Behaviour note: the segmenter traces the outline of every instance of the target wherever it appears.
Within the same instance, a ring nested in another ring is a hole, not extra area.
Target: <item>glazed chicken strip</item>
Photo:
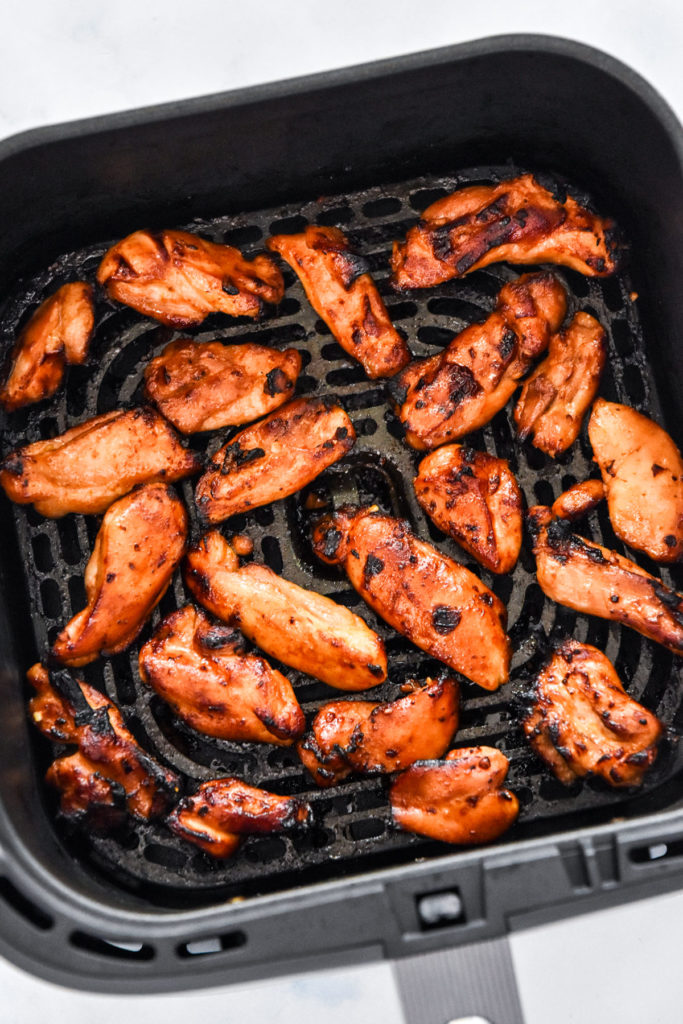
[[[595,318],[584,312],[578,312],[567,329],[556,334],[551,338],[547,357],[525,381],[514,412],[514,418],[521,441],[531,437],[533,446],[553,457],[566,451],[578,437],[584,416],[596,396],[605,362],[607,349],[605,331]]]
[[[537,273],[523,276],[501,288],[495,309],[483,323],[471,325],[453,339],[442,353],[412,363],[389,383],[389,388],[409,444],[418,449],[431,448],[456,440],[486,424],[503,408],[536,357],[546,350],[551,334],[557,330],[566,312],[566,293],[559,281],[549,273]]]
[[[193,843],[215,858],[227,858],[235,852],[245,836],[252,834],[269,834],[308,824],[312,816],[311,807],[297,798],[278,795],[249,785],[237,778],[229,777],[207,781],[201,784],[196,794],[180,801],[167,820],[169,827],[182,838]]]
[[[266,566],[252,563],[241,566],[234,550],[217,531],[205,535],[189,552],[186,561],[185,580],[194,597],[212,613],[230,625],[238,626],[242,633],[268,654],[285,664],[317,678],[339,689],[353,691],[362,690],[380,683],[386,678],[387,664],[383,642],[360,617],[326,597],[303,588],[279,576]]]
[[[327,399],[301,398],[293,401],[259,422],[241,431],[227,444],[217,451],[198,483],[195,498],[200,514],[206,522],[215,524],[231,516],[291,495],[315,479],[318,475],[348,452],[355,442],[356,436],[351,421],[341,406]]]
[[[624,405],[598,399],[593,408],[588,428],[589,437],[604,483],[610,519],[616,535],[626,544],[649,555],[655,561],[668,563],[680,560],[683,550],[683,460],[678,449],[667,432],[649,418]]]
[[[198,732],[221,739],[290,745],[304,733],[305,719],[289,681],[262,658],[244,653],[242,638],[233,629],[211,623],[202,612],[189,605],[168,616],[140,651],[139,664],[141,678],[172,707],[175,713]]]
[[[81,681],[76,681],[64,669],[49,673],[38,663],[26,675],[38,694],[29,703],[30,718],[45,736],[56,742],[77,745],[77,752],[54,761],[47,773],[47,781],[61,792],[61,811],[70,816],[94,818],[103,823],[115,821],[125,810],[138,819],[149,819],[165,812],[179,793],[179,779],[175,774],[159,764],[142,749],[127,728],[117,707],[102,693]]]
[[[311,732],[298,745],[299,757],[320,787],[327,787],[336,784],[353,772],[368,774],[393,772],[406,768],[417,760],[442,756],[458,727],[459,686],[453,679],[429,680],[421,687],[414,684],[413,691],[393,702],[337,701],[324,705],[314,719]]]
[[[553,515],[570,521],[574,521],[582,518],[598,506],[605,496],[604,486],[600,480],[590,479],[571,486],[556,499],[551,508]]]
[[[85,361],[94,326],[93,290],[91,285],[78,281],[63,285],[40,305],[20,333],[11,354],[9,374],[0,392],[0,403],[9,412],[52,396],[58,390],[63,378],[66,364],[81,364]]]
[[[513,824],[518,814],[519,804],[515,795],[502,787],[508,768],[508,760],[498,749],[489,747],[451,749],[443,761],[416,763],[396,778],[389,791],[393,819],[403,830],[446,842],[462,845],[475,845],[495,840]]]
[[[578,611],[621,623],[658,642],[676,654],[683,655],[683,598],[628,559],[611,550],[590,542],[572,532],[570,522],[553,517],[550,509],[544,506],[536,506],[529,511],[530,528],[535,538],[534,553],[536,557],[538,582],[546,595],[555,601]]]
[[[167,484],[155,483],[141,487],[112,505],[103,518],[84,576],[87,606],[70,621],[58,636],[52,650],[52,657],[63,664],[81,666],[93,661],[101,654],[110,655],[124,650],[135,638],[166,590],[185,550],[188,525],[185,507]]]
[[[294,349],[278,350],[255,344],[226,345],[219,342],[197,343],[187,337],[169,343],[160,355],[151,361],[144,371],[146,395],[178,430],[185,434],[246,424],[275,410],[291,398],[301,369],[301,355]]]
[[[614,273],[618,266],[621,249],[614,223],[594,214],[570,197],[544,188],[530,173],[495,185],[466,187],[438,200],[424,211],[418,224],[409,230],[405,243],[395,242],[391,262],[394,284],[399,290],[431,287],[497,262],[521,264],[552,263],[569,267],[585,275],[602,277]]]
[[[589,774],[600,775],[611,787],[640,786],[644,774],[656,759],[658,743],[664,730],[659,720],[626,693],[612,664],[604,654],[594,647],[569,638],[560,644],[535,681],[532,707],[523,722],[523,728],[531,746],[564,785],[570,785],[578,778]]]
[[[354,587],[371,607],[396,630],[422,649],[487,690],[494,690],[508,679],[511,645],[505,631],[506,607],[474,574],[413,534],[405,522],[383,514],[375,509],[346,506],[333,515],[323,518],[314,531],[313,544],[316,554],[326,563],[342,565]]]
[[[205,240],[196,235],[180,231],[164,231],[157,233],[142,230],[129,235],[107,251],[97,271],[97,281],[106,288],[109,297],[171,327],[182,328],[200,324],[211,313],[256,317],[262,313],[264,303],[278,304],[284,295],[284,283],[280,271],[268,255],[260,255],[249,261],[235,248]]]
[[[351,250],[348,240],[338,228],[309,226],[303,233],[292,235],[279,235],[269,238],[266,243],[269,249],[279,253],[299,276],[311,305],[325,322],[343,349],[361,364],[369,378],[391,377],[410,361],[411,354],[403,338],[393,326],[384,303],[370,274],[367,262]]]
[[[199,471],[201,464],[197,456],[182,446],[175,432],[157,411],[144,407],[127,411],[119,410],[95,417],[50,440],[35,442],[10,453],[0,465],[0,483],[11,500],[20,504],[33,504],[41,515],[55,518],[70,513],[102,513],[116,499],[126,494],[139,484],[160,480],[174,482]]]
[[[506,461],[461,445],[447,445],[426,456],[421,462],[414,483],[417,499],[424,511],[441,530],[450,536],[485,567],[498,574],[511,572],[518,559],[522,538],[522,496],[519,486]]]

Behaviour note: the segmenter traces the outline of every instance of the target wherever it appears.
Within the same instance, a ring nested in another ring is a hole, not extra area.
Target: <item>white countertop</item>
[[[624,61],[646,78],[683,119],[683,6],[679,0],[583,0],[553,5],[546,0],[475,3],[452,0],[348,0],[338,5],[317,0],[261,1],[250,6],[215,0],[168,0],[146,4],[122,0],[107,6],[76,0],[5,5],[0,48],[0,139],[27,128],[215,92],[509,32],[550,33],[590,44]],[[605,1018],[624,1024],[672,1024],[683,1019],[682,926],[683,892],[513,934],[512,951],[527,1024],[591,1024]],[[400,1024],[402,1015],[389,964],[381,963],[169,996],[102,996],[73,992],[39,981],[0,959],[0,1024],[28,1024],[44,1018],[52,1024],[80,1024],[94,1019],[100,1024],[179,1024],[202,1019],[253,1024],[297,1024],[311,1018],[330,1024]]]

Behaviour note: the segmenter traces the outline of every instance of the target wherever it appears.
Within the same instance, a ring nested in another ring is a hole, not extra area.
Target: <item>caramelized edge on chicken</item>
[[[560,644],[536,678],[531,709],[521,724],[530,744],[562,783],[570,786],[576,778],[591,774],[599,775],[610,785],[616,787],[641,785],[644,774],[656,758],[663,727],[656,717],[626,694],[613,665],[605,655],[594,647],[568,638]]]
[[[403,830],[446,842],[462,845],[482,844],[496,839],[514,823],[520,810],[517,796],[502,787],[508,768],[508,760],[498,749],[489,747],[472,747],[450,750],[444,761],[434,761],[415,764],[395,779],[389,792],[393,819]]]
[[[391,259],[392,281],[397,289],[430,287],[453,278],[458,278],[495,262],[522,263],[554,263],[567,266],[588,276],[607,276],[618,269],[623,248],[613,221],[596,215],[556,188],[550,192],[530,173],[494,185],[466,187],[438,200],[424,211],[418,224],[408,231],[405,242],[395,242]]]

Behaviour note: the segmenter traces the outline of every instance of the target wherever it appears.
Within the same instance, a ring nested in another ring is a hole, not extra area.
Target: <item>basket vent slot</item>
[[[149,944],[135,941],[108,940],[97,937],[81,931],[75,931],[68,936],[71,945],[81,950],[114,959],[119,959],[143,961],[151,961],[156,956],[154,947]]]
[[[13,910],[33,925],[43,931],[51,929],[54,925],[52,917],[45,912],[23,894],[5,877],[0,877],[0,895]]]
[[[177,952],[181,958],[186,958],[198,956],[207,956],[243,947],[247,941],[247,934],[239,929],[231,932],[213,936],[208,936],[189,941],[178,945]]]

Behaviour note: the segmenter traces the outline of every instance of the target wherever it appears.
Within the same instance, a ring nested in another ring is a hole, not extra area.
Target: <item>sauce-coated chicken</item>
[[[657,718],[626,694],[613,665],[603,653],[594,647],[569,639],[561,643],[536,679],[531,710],[523,722],[524,731],[532,747],[549,766],[560,781],[569,786],[576,778],[591,774],[597,774],[614,787],[640,785],[645,772],[655,760],[663,728]]]
[[[445,678],[437,681],[427,680],[425,684],[393,702],[379,703],[364,701],[337,701],[324,705],[317,714],[312,724],[312,731],[298,745],[299,757],[320,787],[335,785],[353,772],[368,774],[399,771],[419,760],[442,756],[458,727],[459,689],[455,680]]]
[[[51,396],[58,390],[63,378],[66,364],[81,364],[85,361],[94,326],[93,290],[91,285],[78,281],[63,285],[40,305],[20,333],[11,354],[9,374],[0,392],[0,402],[8,412]]]
[[[289,681],[262,658],[244,653],[242,638],[233,629],[211,623],[202,612],[189,605],[168,616],[140,651],[139,664],[141,678],[169,703],[177,715],[199,732],[222,739],[290,745],[304,733],[305,719]]]
[[[207,241],[196,235],[180,231],[137,231],[115,244],[105,255],[97,271],[97,279],[110,297],[171,327],[183,328],[199,324],[211,313],[256,317],[262,313],[264,303],[279,304],[285,291],[282,274],[268,255],[260,255],[249,261],[235,248]]]
[[[299,398],[289,403],[256,424],[246,428],[215,453],[207,469],[198,482],[195,497],[198,508],[205,522],[218,523],[231,516],[291,495],[305,486],[349,451],[357,438],[351,421],[341,406],[327,399]]]
[[[208,781],[201,784],[196,794],[180,801],[166,821],[177,835],[198,846],[211,856],[224,859],[236,852],[244,837],[251,834],[269,834],[310,823],[312,813],[309,805],[294,797],[278,795],[247,784],[238,778],[230,777]]]
[[[518,815],[519,805],[515,795],[502,787],[508,768],[508,760],[499,750],[489,747],[451,749],[443,761],[414,764],[391,784],[390,797],[393,819],[403,830],[446,842],[462,845],[474,845],[488,842],[497,838],[512,825]]]
[[[584,416],[596,396],[605,362],[607,349],[605,331],[595,318],[584,312],[578,312],[568,327],[551,338],[547,357],[533,372],[524,384],[514,412],[514,417],[521,441],[531,437],[533,446],[553,457],[567,450],[578,437]]]
[[[620,254],[620,245],[613,221],[595,215],[568,196],[555,195],[543,186],[529,173],[496,185],[467,187],[438,200],[424,211],[418,224],[409,230],[405,243],[395,242],[391,262],[395,286],[400,289],[430,287],[497,262],[524,264],[553,263],[566,266],[588,276],[605,276],[617,270]]]
[[[534,553],[536,557],[538,582],[546,595],[557,602],[578,611],[621,623],[660,643],[676,654],[683,655],[683,598],[628,559],[611,550],[590,542],[573,533],[569,522],[552,516],[551,510],[544,506],[536,506],[529,511],[530,526],[535,538]]]
[[[522,537],[522,495],[518,484],[506,461],[461,445],[447,445],[426,456],[421,462],[414,483],[417,499],[423,509],[440,529],[454,539],[488,569],[499,574],[510,572],[518,560]]]
[[[588,428],[589,438],[603,478],[611,523],[617,536],[625,543],[648,554],[653,559],[660,562],[678,561],[683,553],[683,460],[678,449],[667,432],[652,420],[629,407],[600,399],[594,405]]]
[[[273,236],[267,240],[267,248],[279,253],[299,276],[311,305],[326,323],[343,349],[361,364],[370,378],[392,376],[408,363],[411,357],[405,341],[392,324],[388,312],[370,275],[366,261],[351,250],[347,239],[337,227],[308,226],[302,234]]]
[[[255,344],[226,345],[219,342],[197,343],[188,338],[181,338],[168,344],[161,354],[150,362],[144,373],[146,394],[173,425],[184,434],[242,425],[274,411],[292,397],[301,366],[301,356],[296,349],[278,350]]]
[[[166,590],[185,550],[188,526],[187,515],[183,504],[168,485],[156,483],[140,487],[110,506],[102,521],[84,576],[87,606],[70,621],[58,636],[52,650],[52,656],[59,662],[73,666],[85,665],[103,654],[110,655],[124,650],[135,638]]]
[[[162,416],[150,408],[143,407],[127,411],[118,410],[95,417],[50,440],[34,442],[9,454],[0,465],[0,483],[11,500],[20,504],[32,503],[38,512],[49,517],[58,517],[70,513],[102,513],[115,500],[139,484],[160,480],[174,482],[199,471],[201,464],[196,455],[182,446],[175,432]]]
[[[268,654],[282,662],[342,690],[356,691],[374,686],[386,679],[387,663],[383,642],[361,618],[343,606],[313,591],[307,590],[279,576],[266,566],[253,563],[241,566],[233,549],[217,531],[205,535],[188,553],[185,574],[186,583],[196,599],[217,617],[234,626]]]
[[[29,670],[27,677],[38,693],[29,703],[30,718],[43,734],[55,742],[78,745],[77,752],[54,761],[47,773],[46,780],[61,792],[61,811],[70,816],[94,818],[99,824],[114,823],[126,810],[136,818],[147,819],[163,813],[178,795],[179,781],[176,775],[159,764],[142,749],[127,728],[117,707],[102,693],[83,682],[74,680],[64,669],[49,674],[39,663]]]
[[[588,479],[572,486],[565,491],[556,499],[551,508],[553,515],[573,522],[582,518],[595,509],[605,497],[604,486],[601,481],[594,479]]]
[[[484,688],[493,691],[509,679],[510,643],[506,633],[506,609],[500,600],[471,572],[413,534],[405,522],[382,514],[373,508],[357,508],[348,506],[322,520],[314,531],[313,544],[315,552],[323,561],[343,566],[353,586],[373,609],[395,629],[419,647]]]
[[[550,273],[537,273],[523,276],[501,288],[495,309],[483,323],[471,325],[454,338],[442,353],[412,363],[389,383],[390,391],[405,429],[407,442],[417,449],[431,448],[458,439],[489,422],[505,405],[533,360],[547,348],[551,333],[557,330],[566,312],[566,293],[559,281]]]

